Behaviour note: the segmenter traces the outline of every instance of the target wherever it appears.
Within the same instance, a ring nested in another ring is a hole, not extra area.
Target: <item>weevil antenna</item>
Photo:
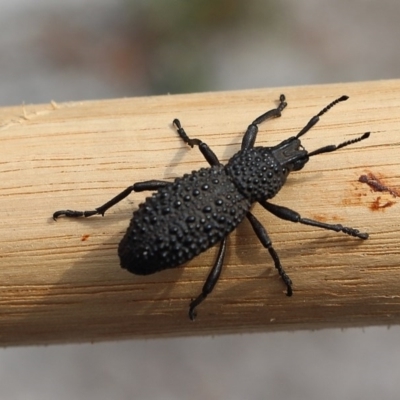
[[[349,97],[345,95],[344,95],[339,98],[333,101],[320,111],[317,115],[313,116],[304,128],[297,134],[296,138],[298,138],[304,135],[305,134],[319,121],[319,117],[320,117],[327,112],[334,106],[338,103],[344,101],[346,101]]]
[[[324,153],[331,152],[341,148],[358,142],[368,138],[370,136],[370,132],[365,132],[362,136],[355,139],[349,140],[342,143],[338,145],[328,145],[313,151],[309,153],[308,154],[309,157]]]

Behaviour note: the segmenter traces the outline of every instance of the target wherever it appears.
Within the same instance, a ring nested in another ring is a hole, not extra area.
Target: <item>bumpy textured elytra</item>
[[[164,269],[181,265],[212,246],[228,235],[246,215],[251,203],[236,188],[231,178],[221,165],[195,171],[177,179],[171,184],[160,190],[146,200],[134,214],[125,236],[119,246],[119,254],[122,266],[137,274],[149,274]]]
[[[332,151],[360,141],[369,137],[369,131],[361,136],[337,145],[329,145],[308,153],[302,146],[299,138],[306,133],[319,121],[319,117],[339,102],[347,100],[348,96],[343,96],[334,101],[315,115],[297,135],[288,139],[273,147],[254,147],[258,130],[258,124],[270,118],[279,117],[286,106],[285,96],[281,95],[278,107],[263,114],[251,123],[243,137],[241,149],[229,161],[227,165],[221,165],[213,151],[201,140],[188,137],[179,120],[175,119],[173,123],[180,137],[191,147],[198,146],[210,166],[180,177],[173,182],[153,180],[133,184],[102,206],[90,211],[59,210],[52,215],[54,219],[62,215],[69,217],[87,217],[98,214],[103,215],[111,207],[129,195],[132,191],[137,192],[148,190],[156,191],[152,196],[147,198],[134,213],[125,235],[119,245],[118,252],[122,267],[135,274],[144,275],[151,274],[164,269],[180,266],[220,241],[220,246],[216,261],[203,287],[202,292],[190,303],[189,316],[193,321],[196,314],[195,309],[211,292],[218,280],[222,269],[228,236],[244,218],[248,219],[261,243],[268,251],[287,288],[287,296],[292,295],[292,282],[284,270],[277,254],[265,229],[250,211],[252,204],[257,202],[277,217],[290,221],[343,233],[366,240],[369,234],[338,224],[329,224],[301,217],[297,212],[271,203],[267,201],[275,196],[284,184],[289,173],[303,168],[311,156]]]

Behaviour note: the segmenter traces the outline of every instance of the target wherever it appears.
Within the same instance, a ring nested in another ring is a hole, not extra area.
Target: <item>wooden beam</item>
[[[400,80],[164,96],[9,107],[0,109],[0,217],[0,345],[13,345],[110,340],[138,337],[152,337],[394,324],[400,322],[400,232],[399,199],[392,193],[358,180],[363,174],[394,191],[400,190]],[[197,321],[188,320],[188,304],[200,291],[216,255],[215,247],[181,267],[146,276],[131,275],[119,267],[117,248],[133,212],[149,193],[134,194],[111,209],[104,217],[52,220],[52,212],[63,208],[88,209],[99,206],[132,183],[150,179],[170,180],[207,165],[197,148],[191,149],[179,139],[171,124],[173,118],[179,117],[188,134],[206,141],[224,164],[239,148],[244,130],[254,118],[276,105],[280,93],[285,93],[289,104],[282,117],[261,125],[256,145],[265,146],[274,145],[298,132],[310,118],[331,101],[343,94],[350,95],[349,100],[334,107],[301,141],[307,150],[352,139],[367,131],[372,131],[369,139],[333,153],[315,156],[302,171],[291,174],[287,183],[272,202],[294,209],[306,217],[351,226],[370,233],[367,241],[332,232],[279,220],[257,205],[253,212],[267,229],[284,267],[294,282],[294,295],[288,298],[267,251],[262,247],[248,222],[244,221],[230,237],[228,251],[222,276],[214,291],[198,309]]]

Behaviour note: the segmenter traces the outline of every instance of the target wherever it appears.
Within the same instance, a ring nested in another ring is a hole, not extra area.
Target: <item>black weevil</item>
[[[323,153],[330,152],[370,137],[368,132],[355,139],[344,142],[338,145],[328,145],[308,153],[301,144],[299,138],[308,132],[330,108],[340,102],[347,100],[348,96],[343,96],[335,100],[313,117],[297,135],[288,139],[273,147],[254,147],[259,124],[268,119],[281,116],[281,112],[287,105],[284,95],[281,94],[278,107],[263,114],[252,122],[243,136],[241,148],[225,165],[221,164],[213,151],[199,139],[190,139],[177,118],[173,123],[181,139],[191,147],[198,146],[210,166],[177,178],[172,182],[156,180],[134,183],[104,205],[90,211],[59,210],[52,215],[55,220],[60,216],[73,217],[89,217],[97,214],[102,215],[111,207],[126,197],[132,192],[155,191],[134,213],[125,235],[119,245],[118,251],[121,267],[135,274],[142,275],[151,274],[164,269],[178,267],[219,242],[219,251],[214,265],[199,296],[190,302],[189,316],[192,321],[196,315],[195,309],[212,291],[220,276],[226,249],[228,236],[244,218],[248,219],[261,243],[268,251],[274,262],[275,266],[287,287],[287,295],[292,296],[291,280],[284,270],[277,254],[265,229],[250,211],[253,203],[257,202],[268,211],[282,219],[346,234],[366,240],[369,234],[338,224],[329,224],[301,217],[296,211],[269,202],[280,190],[290,172],[301,170],[311,157]]]

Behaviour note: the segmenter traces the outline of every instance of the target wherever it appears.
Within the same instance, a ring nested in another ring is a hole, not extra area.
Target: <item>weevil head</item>
[[[272,154],[277,161],[282,167],[287,169],[288,172],[301,170],[308,161],[309,157],[307,152],[301,144],[300,140],[296,137],[292,137],[285,140],[276,146],[271,148],[270,150]]]

